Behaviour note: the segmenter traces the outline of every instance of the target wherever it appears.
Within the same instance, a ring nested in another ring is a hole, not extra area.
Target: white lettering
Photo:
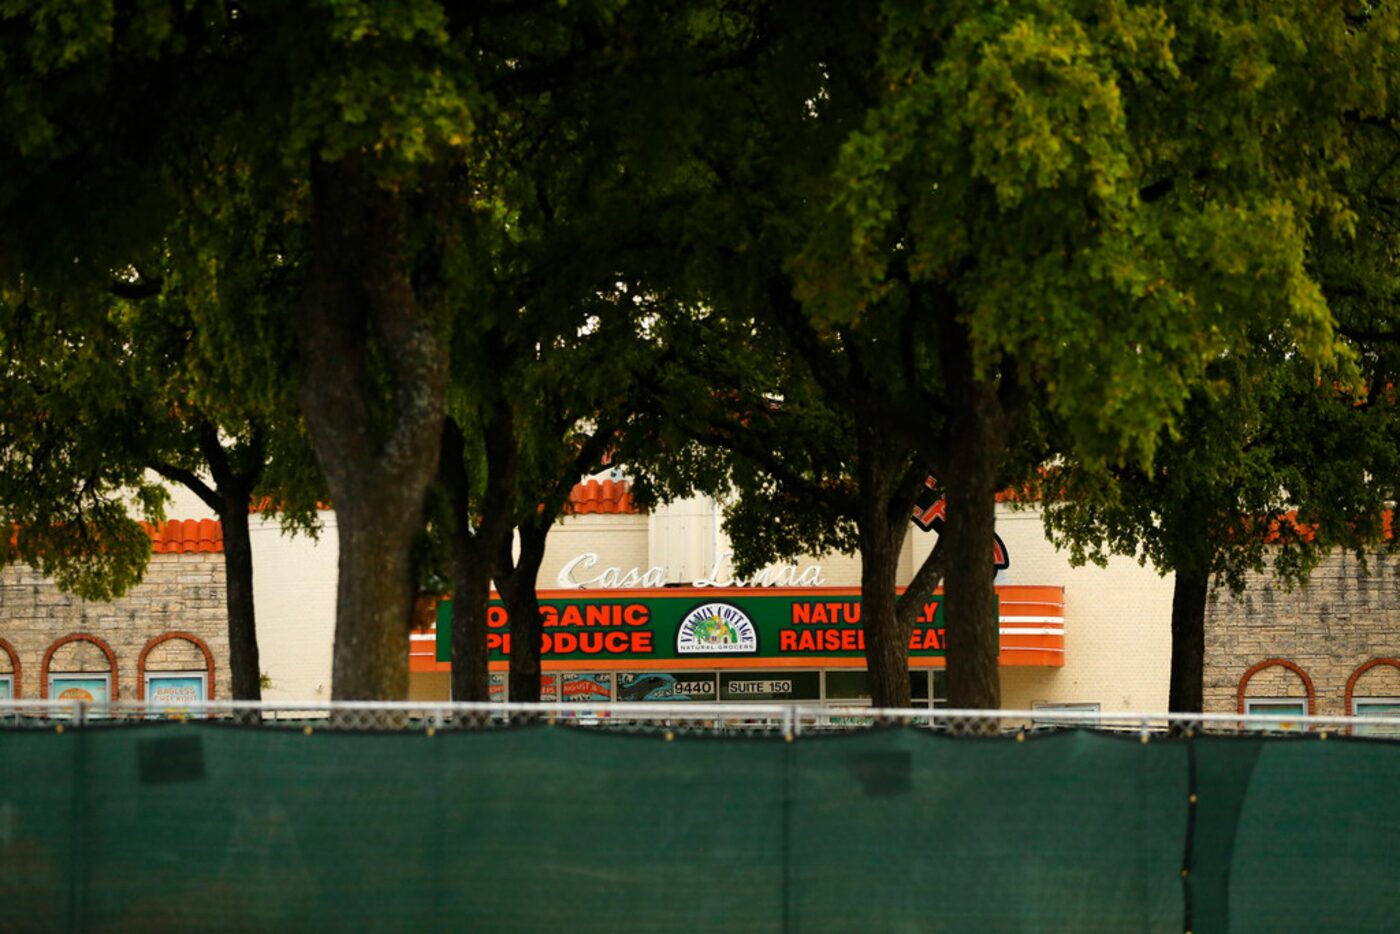
[[[640,568],[604,567],[591,577],[582,577],[579,572],[591,571],[598,567],[601,559],[597,553],[588,552],[577,555],[562,566],[556,578],[558,586],[563,589],[661,588],[668,585],[665,567],[655,566],[645,569]],[[795,563],[771,566],[761,570],[749,579],[733,576],[730,564],[733,552],[727,551],[718,555],[708,577],[697,579],[693,586],[718,588],[739,587],[819,587],[825,584],[821,565],[802,565]]]
[[[561,589],[610,589],[648,587],[664,587],[666,583],[666,573],[664,568],[658,566],[643,570],[639,568],[624,569],[619,567],[606,567],[598,574],[590,578],[579,579],[575,575],[576,570],[590,570],[599,564],[599,556],[595,553],[583,553],[565,563],[558,573],[556,580]]]
[[[729,563],[733,556],[732,551],[726,551],[717,555],[709,577],[696,580],[693,584],[698,587],[811,587],[822,586],[824,582],[821,566],[816,564],[804,566],[795,563],[771,566],[759,571],[750,579],[734,577],[729,572]]]

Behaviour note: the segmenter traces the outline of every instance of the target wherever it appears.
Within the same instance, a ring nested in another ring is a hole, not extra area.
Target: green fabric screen
[[[1400,914],[1398,746],[1379,741],[1213,737],[1171,741],[1077,731],[1025,737],[955,738],[910,728],[837,735],[733,738],[613,732],[544,725],[509,730],[363,733],[165,723],[0,733],[0,929],[9,930],[824,930],[1243,931],[1392,929]]]

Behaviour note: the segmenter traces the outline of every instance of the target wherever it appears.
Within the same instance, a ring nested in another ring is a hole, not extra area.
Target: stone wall
[[[18,661],[19,698],[39,698],[46,685],[46,660],[48,672],[106,672],[111,666],[108,655],[115,659],[115,697],[123,701],[137,698],[142,654],[149,647],[144,667],[149,670],[206,670],[205,651],[213,658],[212,698],[229,698],[228,644],[223,555],[214,553],[153,554],[144,581],[110,604],[87,602],[66,594],[32,568],[16,565],[0,570],[0,674],[12,674],[11,651]],[[152,645],[153,640],[171,633],[185,633],[197,639],[171,638]]]
[[[1369,554],[1364,565],[1352,554],[1335,554],[1316,567],[1306,586],[1289,589],[1268,575],[1250,575],[1246,589],[1238,599],[1223,591],[1213,594],[1206,614],[1204,709],[1211,712],[1236,712],[1242,679],[1249,697],[1314,697],[1314,712],[1319,715],[1349,715],[1348,684],[1354,697],[1400,697],[1400,667],[1386,660],[1400,659],[1400,556]],[[1274,659],[1289,663],[1257,667]]]

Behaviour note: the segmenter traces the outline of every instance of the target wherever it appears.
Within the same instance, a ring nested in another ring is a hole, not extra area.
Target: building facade
[[[1217,591],[1210,600],[1206,627],[1204,700],[1207,711],[1332,715],[1400,714],[1400,560],[1384,551],[1368,554],[1364,562],[1352,554],[1339,552],[1328,557],[1312,572],[1305,586],[1290,587],[1266,574],[1251,574],[1240,597]]]
[[[0,570],[0,698],[80,699],[98,703],[110,699],[145,699],[177,705],[228,695],[228,645],[222,542],[218,523],[208,519],[169,523],[153,532],[153,554],[144,580],[119,599],[108,603],[84,601],[63,592],[32,568],[16,565]]]
[[[705,499],[684,500],[645,514],[634,506],[625,481],[594,480],[576,486],[571,513],[553,532],[539,580],[557,622],[584,621],[556,644],[567,651],[546,655],[545,697],[584,700],[678,697],[862,703],[867,695],[855,619],[860,569],[856,556],[826,555],[768,569],[751,581],[736,581],[717,504]],[[193,516],[157,529],[150,571],[143,582],[112,604],[85,603],[23,566],[0,569],[0,697],[90,696],[120,698],[229,697],[222,543],[218,525],[197,499],[177,496],[172,513]],[[1172,580],[1127,558],[1076,569],[1045,540],[1038,512],[1003,503],[997,520],[1006,566],[998,572],[1002,633],[1002,698],[1007,709],[1070,708],[1110,712],[1163,710],[1167,705]],[[1305,587],[1288,588],[1265,575],[1252,576],[1243,595],[1213,594],[1207,615],[1205,697],[1207,711],[1340,714],[1400,711],[1400,562],[1382,553],[1364,562],[1340,553],[1321,564]],[[335,515],[324,511],[319,537],[286,537],[272,517],[257,516],[252,524],[256,610],[265,699],[325,701],[330,695],[337,561]],[[680,630],[691,610],[710,605],[740,607],[758,646],[699,651]],[[411,698],[449,700],[450,670],[431,624],[408,640]],[[936,704],[943,694],[938,609],[932,607],[920,629],[910,665],[914,698]],[[627,651],[613,652],[600,607],[646,603],[648,618]],[[901,559],[901,580],[909,581],[937,535],[912,526]],[[498,642],[492,665],[498,696],[503,696],[507,661]]]

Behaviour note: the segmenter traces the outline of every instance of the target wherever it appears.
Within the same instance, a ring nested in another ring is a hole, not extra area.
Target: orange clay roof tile
[[[577,484],[573,487],[568,505],[565,509],[565,513],[576,515],[601,514],[637,514],[641,510],[634,504],[630,491],[630,485],[627,481],[599,480],[594,479]]]
[[[147,532],[151,535],[153,552],[160,554],[208,553],[221,553],[223,549],[223,539],[221,523],[213,519],[170,520],[159,527],[145,524]]]
[[[143,523],[152,540],[153,552],[159,554],[221,553],[223,549],[222,523],[213,519],[169,520],[159,527]],[[577,515],[600,514],[636,514],[640,511],[631,498],[630,486],[626,481],[590,480],[574,485],[566,513]]]

